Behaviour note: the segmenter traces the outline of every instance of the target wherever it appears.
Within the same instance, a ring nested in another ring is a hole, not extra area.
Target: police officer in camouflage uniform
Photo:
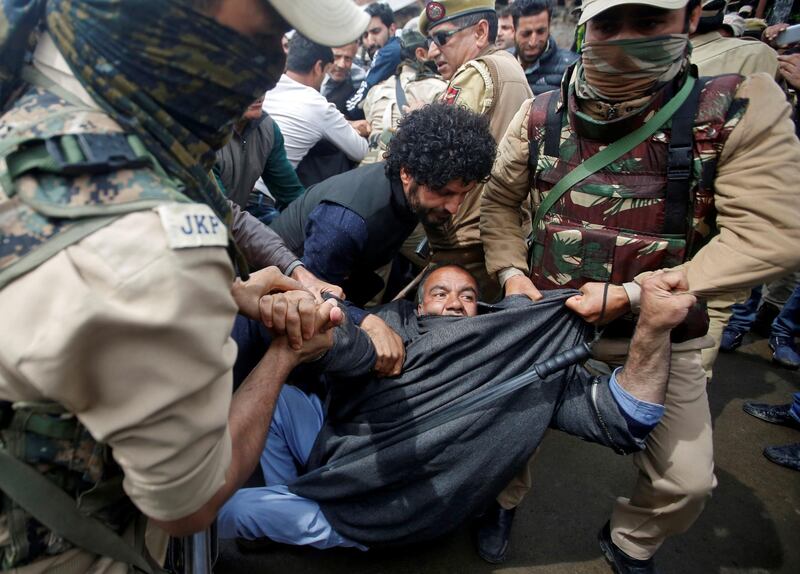
[[[581,20],[587,27],[581,58],[566,75],[560,90],[546,93],[521,108],[504,136],[481,206],[481,233],[489,272],[498,276],[507,294],[525,294],[536,300],[540,289],[576,287],[583,293],[568,300],[567,305],[592,323],[605,324],[602,338],[594,346],[595,357],[610,366],[619,365],[626,355],[635,318],[641,275],[664,268],[682,267],[687,273],[691,291],[702,297],[719,295],[778,276],[800,265],[800,200],[795,191],[800,172],[800,150],[790,117],[790,109],[773,78],[765,74],[698,79],[689,62],[688,34],[695,30],[701,11],[696,0],[585,0]],[[648,439],[647,449],[633,457],[639,476],[631,497],[617,499],[610,522],[600,532],[601,548],[617,572],[655,572],[653,556],[668,536],[686,531],[698,517],[714,485],[711,422],[700,350],[711,342],[705,335],[704,312],[699,308],[691,320],[674,331],[665,416]],[[519,204],[530,196],[536,208],[530,260],[518,213]]]
[[[259,459],[274,403],[287,374],[298,362],[317,355],[331,344],[329,326],[342,319],[340,311],[300,290],[261,299],[265,321],[281,334],[232,400],[232,370],[237,348],[229,335],[236,311],[260,318],[259,297],[271,290],[297,289],[301,286],[271,267],[234,283],[234,259],[244,277],[247,265],[231,240],[231,211],[209,174],[215,155],[246,106],[277,81],[284,65],[280,39],[291,25],[318,41],[338,46],[360,35],[368,19],[346,0],[317,1],[313,16],[296,2],[207,0],[29,0],[0,7],[0,187],[0,314],[3,318],[0,375],[0,570],[20,572],[155,572],[161,569],[143,550],[146,519],[161,528],[148,531],[147,551],[163,558],[164,532],[179,536],[206,528],[223,502],[246,480]],[[34,46],[31,66],[23,66],[28,49]]]

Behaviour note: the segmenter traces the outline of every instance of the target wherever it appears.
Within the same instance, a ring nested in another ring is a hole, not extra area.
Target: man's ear
[[[322,61],[323,60],[318,60],[314,65],[313,72],[314,70],[315,75],[323,75],[325,66]]]
[[[390,37],[394,36],[396,33],[397,27],[396,23],[392,23],[388,28]]]
[[[699,4],[695,6],[689,16],[688,35],[694,34],[697,30],[701,16],[702,10],[702,6]]]
[[[405,167],[400,167],[400,178],[405,188],[410,184],[413,179],[411,175]]]
[[[427,59],[428,52],[427,48],[423,47],[417,47],[415,50],[415,57],[418,61],[423,62],[425,62],[428,58]]]
[[[489,24],[487,20],[480,20],[478,24],[474,27],[474,32],[476,40],[476,44],[479,49],[483,49],[490,44],[489,39]]]

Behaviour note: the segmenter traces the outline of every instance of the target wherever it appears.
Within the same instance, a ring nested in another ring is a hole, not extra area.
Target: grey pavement
[[[219,574],[278,573],[404,574],[485,573],[523,574],[610,573],[610,569],[600,557],[595,534],[606,520],[616,496],[628,493],[635,477],[630,459],[553,430],[545,440],[534,468],[534,488],[517,512],[508,560],[501,567],[488,565],[475,555],[469,525],[426,545],[367,552],[340,549],[327,551],[279,546],[267,552],[241,555],[233,544],[224,540],[215,572]],[[720,355],[709,390],[711,409],[714,422],[717,487],[702,516],[687,533],[670,539],[657,555],[661,574],[725,574],[800,573],[800,473],[776,466],[762,456],[763,447],[800,441],[800,432],[762,422],[741,412],[741,406],[746,399],[779,404],[789,402],[791,393],[800,390],[800,374],[771,365],[766,340],[749,336],[745,345],[734,354]]]

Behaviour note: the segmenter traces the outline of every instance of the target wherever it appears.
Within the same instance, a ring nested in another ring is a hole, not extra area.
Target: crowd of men
[[[785,6],[713,0],[584,0],[569,12],[548,0],[439,0],[358,6],[350,0],[33,0],[0,6],[0,313],[5,328],[0,353],[0,570],[20,572],[161,572],[168,540],[210,527],[249,550],[284,544],[367,549],[430,540],[475,519],[479,557],[495,565],[506,560],[515,510],[534,486],[535,454],[549,426],[628,454],[638,473],[632,492],[617,500],[598,536],[601,551],[615,573],[654,573],[660,545],[693,526],[716,484],[707,386],[718,351],[734,352],[751,329],[766,333],[777,364],[797,370],[800,302],[800,145],[797,120],[800,60]],[[785,405],[745,403],[745,413],[800,430],[800,391]],[[800,442],[765,449],[769,461],[800,471]],[[555,18],[571,18],[576,27],[569,41],[556,42]]]

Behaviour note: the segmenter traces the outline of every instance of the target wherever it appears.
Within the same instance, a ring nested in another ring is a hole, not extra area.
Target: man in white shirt
[[[263,108],[278,124],[284,136],[288,159],[295,169],[312,147],[322,140],[326,140],[341,151],[353,162],[361,162],[368,150],[367,140],[356,131],[338,109],[321,95],[320,88],[327,68],[333,61],[333,54],[331,49],[312,42],[299,34],[295,34],[289,44],[286,71],[274,89],[267,92]]]

